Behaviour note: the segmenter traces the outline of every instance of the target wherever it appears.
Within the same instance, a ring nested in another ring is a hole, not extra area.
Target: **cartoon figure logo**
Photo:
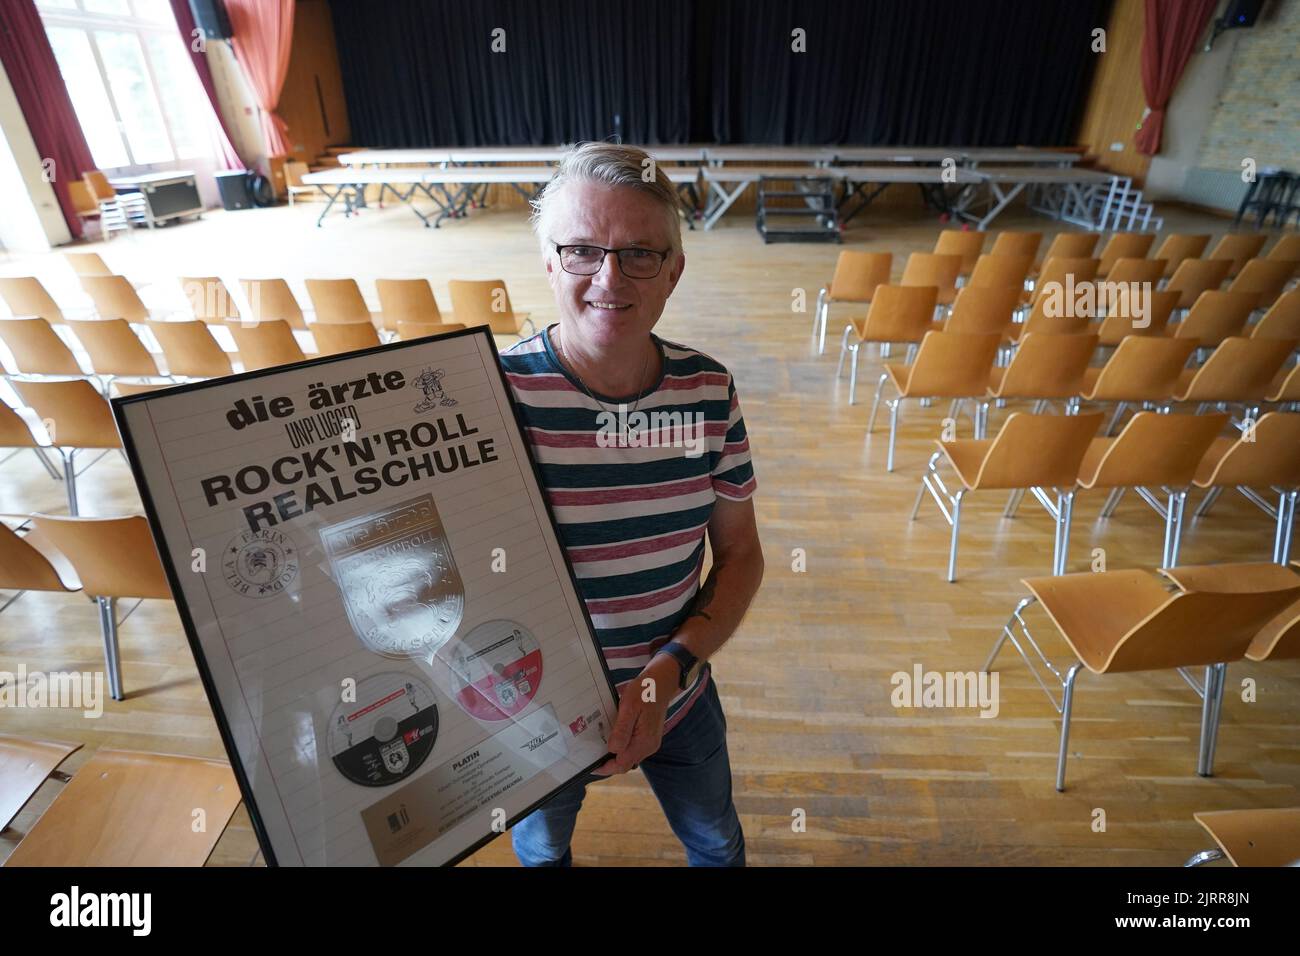
[[[415,405],[413,410],[417,412],[427,411],[439,405],[448,407],[458,405],[457,400],[447,395],[442,385],[442,379],[445,375],[444,369],[432,370],[426,368],[422,373],[411,382],[412,387],[419,388],[424,394],[424,398]]]

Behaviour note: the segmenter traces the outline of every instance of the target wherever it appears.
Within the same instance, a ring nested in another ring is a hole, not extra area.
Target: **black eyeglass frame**
[[[619,249],[604,248],[588,243],[557,244],[553,243],[562,268],[570,274],[588,276],[597,274],[603,266],[605,258],[612,252],[616,255],[620,270],[625,277],[635,279],[654,279],[660,274],[668,256],[672,252],[671,248],[661,251],[644,247],[627,247]],[[600,250],[603,254],[595,269],[590,272],[575,272],[565,264],[564,249],[583,248]],[[621,252],[653,253],[659,257],[659,266],[652,275],[631,275],[626,271]]]

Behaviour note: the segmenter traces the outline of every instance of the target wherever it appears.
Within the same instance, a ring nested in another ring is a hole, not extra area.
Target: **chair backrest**
[[[1230,291],[1253,295],[1256,308],[1266,308],[1271,305],[1300,266],[1300,262],[1278,259],[1251,259],[1246,263],[1229,287]]]
[[[0,521],[0,588],[7,590],[73,591],[80,590],[80,583],[70,564],[56,549],[46,543],[38,530],[32,529],[24,536],[20,536]]]
[[[1208,290],[1200,295],[1184,319],[1174,327],[1174,337],[1196,339],[1201,347],[1216,346],[1228,337],[1240,335],[1244,329],[1254,307],[1254,296],[1219,290]]]
[[[99,210],[98,201],[88,185],[83,181],[69,180],[67,184],[69,195],[78,214],[82,216],[89,216],[98,214]]]
[[[1290,233],[1281,236],[1269,252],[1266,258],[1300,262],[1300,233]]]
[[[1037,254],[1042,238],[1042,232],[1029,232],[1003,231],[998,234],[990,251],[994,255],[1004,255],[1029,256],[1032,263]]]
[[[1297,365],[1278,373],[1270,387],[1266,397],[1269,402],[1300,402],[1300,365]]]
[[[67,757],[81,748],[81,744],[72,744],[0,734],[0,831],[4,831],[25,805]]]
[[[942,230],[932,251],[937,254],[950,255],[958,255],[962,257],[961,275],[969,275],[983,250],[987,233],[976,230]]]
[[[997,334],[972,335],[932,330],[925,334],[909,371],[905,387],[900,392],[906,397],[983,397],[987,390],[989,375],[1002,337]]]
[[[286,181],[286,185],[291,186],[299,187],[304,185],[302,179],[309,171],[309,167],[307,163],[295,160],[291,160],[284,164],[284,172]]]
[[[829,288],[829,295],[832,301],[865,302],[871,301],[877,286],[890,284],[893,254],[844,250],[839,253],[835,270]],[[453,296],[453,311],[457,311],[455,307],[455,301]]]
[[[27,423],[18,413],[3,402],[0,402],[0,448],[38,447],[40,444],[32,433]],[[5,586],[0,583],[0,589]]]
[[[1185,259],[1199,259],[1212,237],[1208,234],[1174,234],[1167,235],[1151,258],[1166,260],[1166,266],[1162,273],[1163,277],[1171,277],[1177,268]]]
[[[398,339],[404,341],[465,329],[466,325],[459,323],[429,323],[398,321],[397,326]]]
[[[229,765],[225,761],[101,748],[71,779],[5,862],[7,866],[202,866],[220,838],[240,801],[240,791]],[[195,809],[203,810],[204,827],[194,830]]]
[[[1057,334],[1031,332],[1024,334],[995,394],[1001,398],[1046,399],[1068,398],[1080,394],[1084,373],[1089,364],[1098,342],[1097,334]]]
[[[286,281],[279,278],[269,279],[241,279],[240,284],[249,307],[249,313],[255,322],[274,320],[285,320],[293,329],[306,330],[307,326],[301,308]]]
[[[512,308],[504,280],[495,279],[491,280],[449,280],[450,298],[455,321],[468,326],[489,325],[495,334],[515,334],[519,328],[519,318]]]
[[[1074,334],[1088,331],[1091,319],[1096,311],[1095,283],[1080,283],[1075,288],[1075,299],[1067,298],[1064,285],[1040,286],[1040,294],[1036,295],[1029,313],[1024,322],[1012,330],[1017,338],[1032,332],[1046,332],[1054,334]]]
[[[1089,232],[1063,232],[1055,235],[1043,257],[1043,264],[1054,258],[1092,258],[1101,234]]]
[[[908,258],[899,284],[905,286],[934,286],[940,290],[940,295],[955,288],[957,278],[961,271],[962,259],[959,255],[951,255],[919,252],[911,254]]]
[[[76,517],[33,514],[32,520],[35,526],[72,565],[87,594],[98,597],[124,597],[172,599],[171,593],[146,519],[139,515],[119,517]]]
[[[149,381],[131,380],[120,378],[115,378],[112,383],[113,388],[119,396],[128,396],[142,394],[174,386],[178,383],[163,379]]]
[[[124,318],[68,320],[67,325],[88,354],[93,371],[102,375],[156,376],[161,373],[152,356]]]
[[[1231,263],[1228,276],[1234,276],[1241,272],[1247,262],[1260,254],[1268,237],[1266,233],[1260,232],[1251,233],[1225,233],[1206,258],[1214,260],[1227,260]]]
[[[65,320],[62,311],[36,277],[0,277],[0,296],[5,302],[14,317],[40,317],[52,323],[61,323]]]
[[[288,322],[282,319],[270,319],[253,323],[232,321],[227,324],[235,341],[237,350],[245,371],[278,366],[303,361],[305,357]]]
[[[97,201],[110,200],[115,199],[117,195],[116,191],[109,182],[104,173],[99,170],[93,170],[82,173],[83,180]]]
[[[389,330],[397,330],[399,323],[405,322],[428,323],[439,323],[442,317],[431,286],[427,278],[411,279],[376,279],[376,287],[380,303],[383,327]]]
[[[316,324],[327,323],[341,323],[372,322],[371,315],[356,281],[350,278],[338,279],[306,279],[305,284],[315,312]]]
[[[1128,258],[1142,258],[1146,256],[1155,238],[1153,233],[1114,233],[1103,247],[1100,256],[1099,276],[1108,276],[1110,270],[1119,259]]]
[[[1104,296],[1107,301],[1107,314],[1099,329],[1099,344],[1106,346],[1116,346],[1128,335],[1159,336],[1164,334],[1173,309],[1177,306],[1180,296],[1178,292],[1150,291],[1149,300],[1143,295],[1132,296],[1132,286],[1121,286],[1114,288],[1110,279],[1098,283],[1099,297]]]
[[[1068,276],[1073,276],[1072,281],[1076,286],[1094,280],[1101,260],[1089,258],[1068,258],[1058,257],[1046,260],[1036,282],[1036,297],[1052,284],[1066,285]]]
[[[989,287],[965,286],[958,291],[950,314],[945,323],[944,330],[969,334],[1002,333],[1012,323],[1013,314],[1021,300],[1020,290],[1013,286]]]
[[[1101,371],[1086,397],[1092,400],[1115,401],[1161,401],[1171,397],[1177,386],[1180,374],[1196,347],[1195,341],[1189,339],[1179,340],[1167,337],[1130,335],[1122,339],[1115,351]]]
[[[1203,291],[1217,290],[1227,275],[1231,263],[1225,260],[1195,259],[1186,259],[1178,266],[1166,286],[1166,291],[1176,291],[1180,292],[1179,308],[1190,308]]]
[[[1215,438],[1228,422],[1227,414],[1163,414],[1143,411],[1133,416],[1115,439],[1095,439],[1097,453],[1088,455],[1080,479],[1084,487],[1189,486],[1197,467]]]
[[[1156,283],[1166,275],[1167,267],[1166,260],[1159,258],[1150,259],[1131,257],[1117,259],[1106,275],[1107,280],[1113,283]]]
[[[1226,439],[1230,446],[1221,457],[1207,455],[1198,468],[1195,480],[1200,487],[1215,485],[1295,488],[1300,485],[1300,413],[1267,412],[1252,427],[1237,438]]]
[[[344,353],[381,345],[376,329],[370,321],[341,323],[318,322],[313,326],[312,333],[319,355],[329,355]]]
[[[1254,661],[1300,659],[1300,601],[1285,609],[1261,629],[1251,643],[1246,653],[1247,658]]]
[[[1297,340],[1263,339],[1232,337],[1223,340],[1192,378],[1183,393],[1177,396],[1181,401],[1249,402],[1263,399],[1269,391],[1273,379],[1297,345]]]
[[[1006,420],[990,446],[972,488],[1074,487],[1081,461],[1104,418],[1101,412],[1076,415],[1036,415],[1014,411]]]
[[[999,287],[1012,286],[1021,290],[1033,262],[1033,256],[1029,254],[1009,255],[1011,254],[981,254],[970,275],[967,285],[979,287]]]
[[[195,378],[210,378],[230,375],[233,371],[228,355],[222,350],[203,321],[187,321],[150,322],[149,326],[163,350],[169,374]]]
[[[119,275],[81,275],[80,283],[92,300],[97,314],[101,319],[124,319],[130,322],[143,322],[149,319],[149,311],[127,279]]]
[[[195,319],[207,323],[221,325],[228,319],[237,319],[241,317],[236,302],[221,278],[217,277],[180,277],[180,282]]]
[[[58,447],[85,448],[117,448],[121,445],[109,402],[85,379],[42,381],[10,380],[25,405],[33,410],[51,433],[51,445]]]
[[[0,321],[0,338],[9,350],[19,373],[37,375],[68,375],[77,376],[85,374],[79,365],[73,353],[44,318],[18,318]]]
[[[1257,338],[1300,338],[1300,287],[1279,296],[1262,318],[1251,328],[1251,336]]]
[[[115,274],[97,253],[78,253],[66,252],[62,255],[77,276],[110,276]]]
[[[862,336],[864,341],[889,342],[920,342],[927,332],[934,328],[933,316],[938,294],[935,287],[911,287],[883,285],[876,289],[869,308]],[[463,321],[464,316],[457,311],[456,318]]]

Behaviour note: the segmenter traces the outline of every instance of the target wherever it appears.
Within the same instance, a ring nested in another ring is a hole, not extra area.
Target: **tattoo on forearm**
[[[712,622],[712,617],[704,609],[709,606],[715,596],[716,588],[716,574],[711,573],[698,590],[693,602],[692,609],[688,617],[700,616]]]

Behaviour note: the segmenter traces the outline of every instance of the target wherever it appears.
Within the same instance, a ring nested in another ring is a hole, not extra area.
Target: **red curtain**
[[[234,47],[261,107],[262,126],[270,155],[286,155],[291,151],[286,124],[275,112],[285,80],[289,63],[294,19],[294,0],[226,0],[226,7],[231,23]]]
[[[1159,152],[1166,107],[1205,26],[1217,5],[1217,0],[1145,0],[1145,30],[1142,49],[1141,74],[1149,114],[1144,119],[1135,137],[1136,147],[1142,154],[1153,155]]]
[[[96,168],[40,17],[33,0],[4,0],[4,15],[0,20],[0,57],[42,161],[53,160],[52,184],[64,218],[73,236],[81,238],[82,226],[67,185],[69,181],[79,179],[82,173]]]
[[[205,52],[195,49],[196,39],[195,35],[196,25],[188,0],[169,0],[182,38],[185,43],[201,84],[211,105],[219,130],[216,138],[223,168],[231,170],[244,170],[245,166],[234,147],[230,132],[221,113],[213,79]]]

